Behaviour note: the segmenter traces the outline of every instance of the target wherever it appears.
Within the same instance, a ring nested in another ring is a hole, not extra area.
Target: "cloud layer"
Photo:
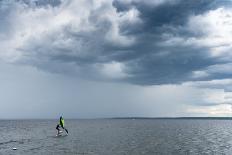
[[[95,0],[81,0],[55,1],[45,0],[41,1],[31,0],[10,1],[4,0],[0,2],[0,59],[7,62],[21,64],[31,65],[43,70],[80,77],[87,79],[120,81],[142,85],[175,84],[191,81],[204,81],[225,79],[231,78],[232,74],[230,70],[232,62],[231,48],[232,36],[232,15],[231,2],[227,1],[211,0],[202,1],[166,0],[151,1],[133,0]]]

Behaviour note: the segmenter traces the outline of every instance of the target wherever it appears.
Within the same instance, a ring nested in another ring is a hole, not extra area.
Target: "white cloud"
[[[231,92],[232,90],[232,79],[222,79],[218,80],[214,80],[206,81],[202,81],[186,82],[181,85],[187,86],[201,88],[217,89],[225,90],[223,91],[227,92]]]
[[[194,79],[206,78],[211,76],[212,77],[216,76],[217,75],[221,75],[225,76],[227,75],[231,75],[232,73],[231,74],[232,63],[225,63],[223,64],[217,64],[209,66],[199,71],[193,71],[191,77]]]
[[[231,83],[232,85],[232,80],[230,79],[223,79],[221,80],[202,81],[188,82],[184,83],[181,85],[188,87],[196,88],[199,92],[201,92],[199,96],[197,97],[199,98],[198,103],[196,102],[189,107],[187,111],[189,113],[193,113],[199,115],[203,114],[207,114],[209,116],[217,115],[222,116],[226,116],[230,114],[231,116],[232,112],[231,106],[232,104],[232,94],[231,89],[232,91]]]
[[[193,45],[196,47],[206,47],[210,48],[210,53],[212,57],[229,56],[231,56],[230,51],[232,47],[232,9],[228,8],[216,8],[218,9],[208,11],[203,14],[194,15],[190,16],[186,24],[186,25],[173,28],[176,31],[181,30],[185,30],[194,35],[187,36],[187,38],[184,36],[175,35],[167,33],[163,33],[163,38],[166,39],[162,44],[166,46],[170,46],[177,45],[186,46]]]
[[[228,56],[230,50],[232,46],[232,10],[228,8],[219,8],[215,10],[211,10],[203,14],[198,15],[194,16],[191,17],[188,22],[188,30],[195,34],[199,36],[200,37],[194,38],[190,38],[192,43],[197,45],[200,46],[206,46],[211,48],[210,53],[211,51],[211,56]]]
[[[127,5],[131,3],[143,3],[147,5],[151,6],[155,7],[153,6],[158,6],[166,3],[173,4],[177,3],[179,0],[144,0],[146,1],[142,0],[116,0],[120,2],[120,3],[124,3],[126,5],[127,3]]]
[[[125,67],[124,64],[117,62],[112,62],[110,63],[104,64],[100,64],[100,67],[98,64],[98,66],[100,69],[101,75],[106,78],[113,79],[121,79],[126,77],[130,75],[127,75],[124,71]]]
[[[209,106],[202,106],[198,107],[194,106],[188,108],[190,109],[187,109],[187,113],[199,116],[217,117],[231,117],[232,113],[232,109],[230,104],[221,104],[223,105]]]
[[[204,71],[193,71],[192,76],[192,78],[196,78],[197,79],[207,77],[210,75],[206,72]]]
[[[211,104],[232,104],[232,93],[230,92],[226,92],[222,89],[207,89],[203,95],[203,99],[206,104],[208,103]]]
[[[223,86],[232,84],[232,79],[221,79],[223,80],[218,80],[204,81],[187,82],[183,83],[183,85],[190,86],[203,86],[208,87],[216,85],[221,85]]]

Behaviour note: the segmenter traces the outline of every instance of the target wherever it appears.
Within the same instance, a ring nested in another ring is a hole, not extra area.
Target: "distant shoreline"
[[[199,119],[203,120],[201,119],[212,120],[232,120],[232,117],[115,117],[113,118],[108,118],[111,119]]]
[[[161,119],[165,120],[169,119],[170,120],[232,120],[232,117],[110,117],[106,118],[66,118],[66,120],[94,120],[111,119],[135,119],[133,120],[138,119],[136,120],[142,119],[153,120],[151,119],[158,120],[163,120]],[[13,118],[8,118],[10,119],[4,118],[0,118],[0,121],[12,121],[29,120],[56,120],[58,119],[50,118],[17,118],[19,119]]]

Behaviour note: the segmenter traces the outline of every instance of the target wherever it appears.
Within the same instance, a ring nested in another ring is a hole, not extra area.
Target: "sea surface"
[[[66,120],[66,126],[69,131],[69,135],[67,136],[56,137],[56,131],[55,129],[57,122],[56,120],[0,120],[0,155],[144,155],[151,155],[158,154],[169,155],[213,154],[217,155],[224,154],[232,155],[232,120],[182,119],[93,119],[91,120]],[[17,150],[12,150],[12,148],[17,148]]]

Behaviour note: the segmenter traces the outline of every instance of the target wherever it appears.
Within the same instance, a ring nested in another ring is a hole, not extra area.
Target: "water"
[[[7,120],[0,121],[0,155],[80,155],[123,155],[162,154],[166,155],[171,154],[181,155],[192,154],[232,154],[232,120],[219,120],[171,119],[99,119],[97,120],[66,120],[66,126],[70,132],[68,136],[59,137],[55,137],[56,132],[55,128],[57,123],[55,120],[37,120],[5,121]],[[15,146],[18,150],[12,150]]]

